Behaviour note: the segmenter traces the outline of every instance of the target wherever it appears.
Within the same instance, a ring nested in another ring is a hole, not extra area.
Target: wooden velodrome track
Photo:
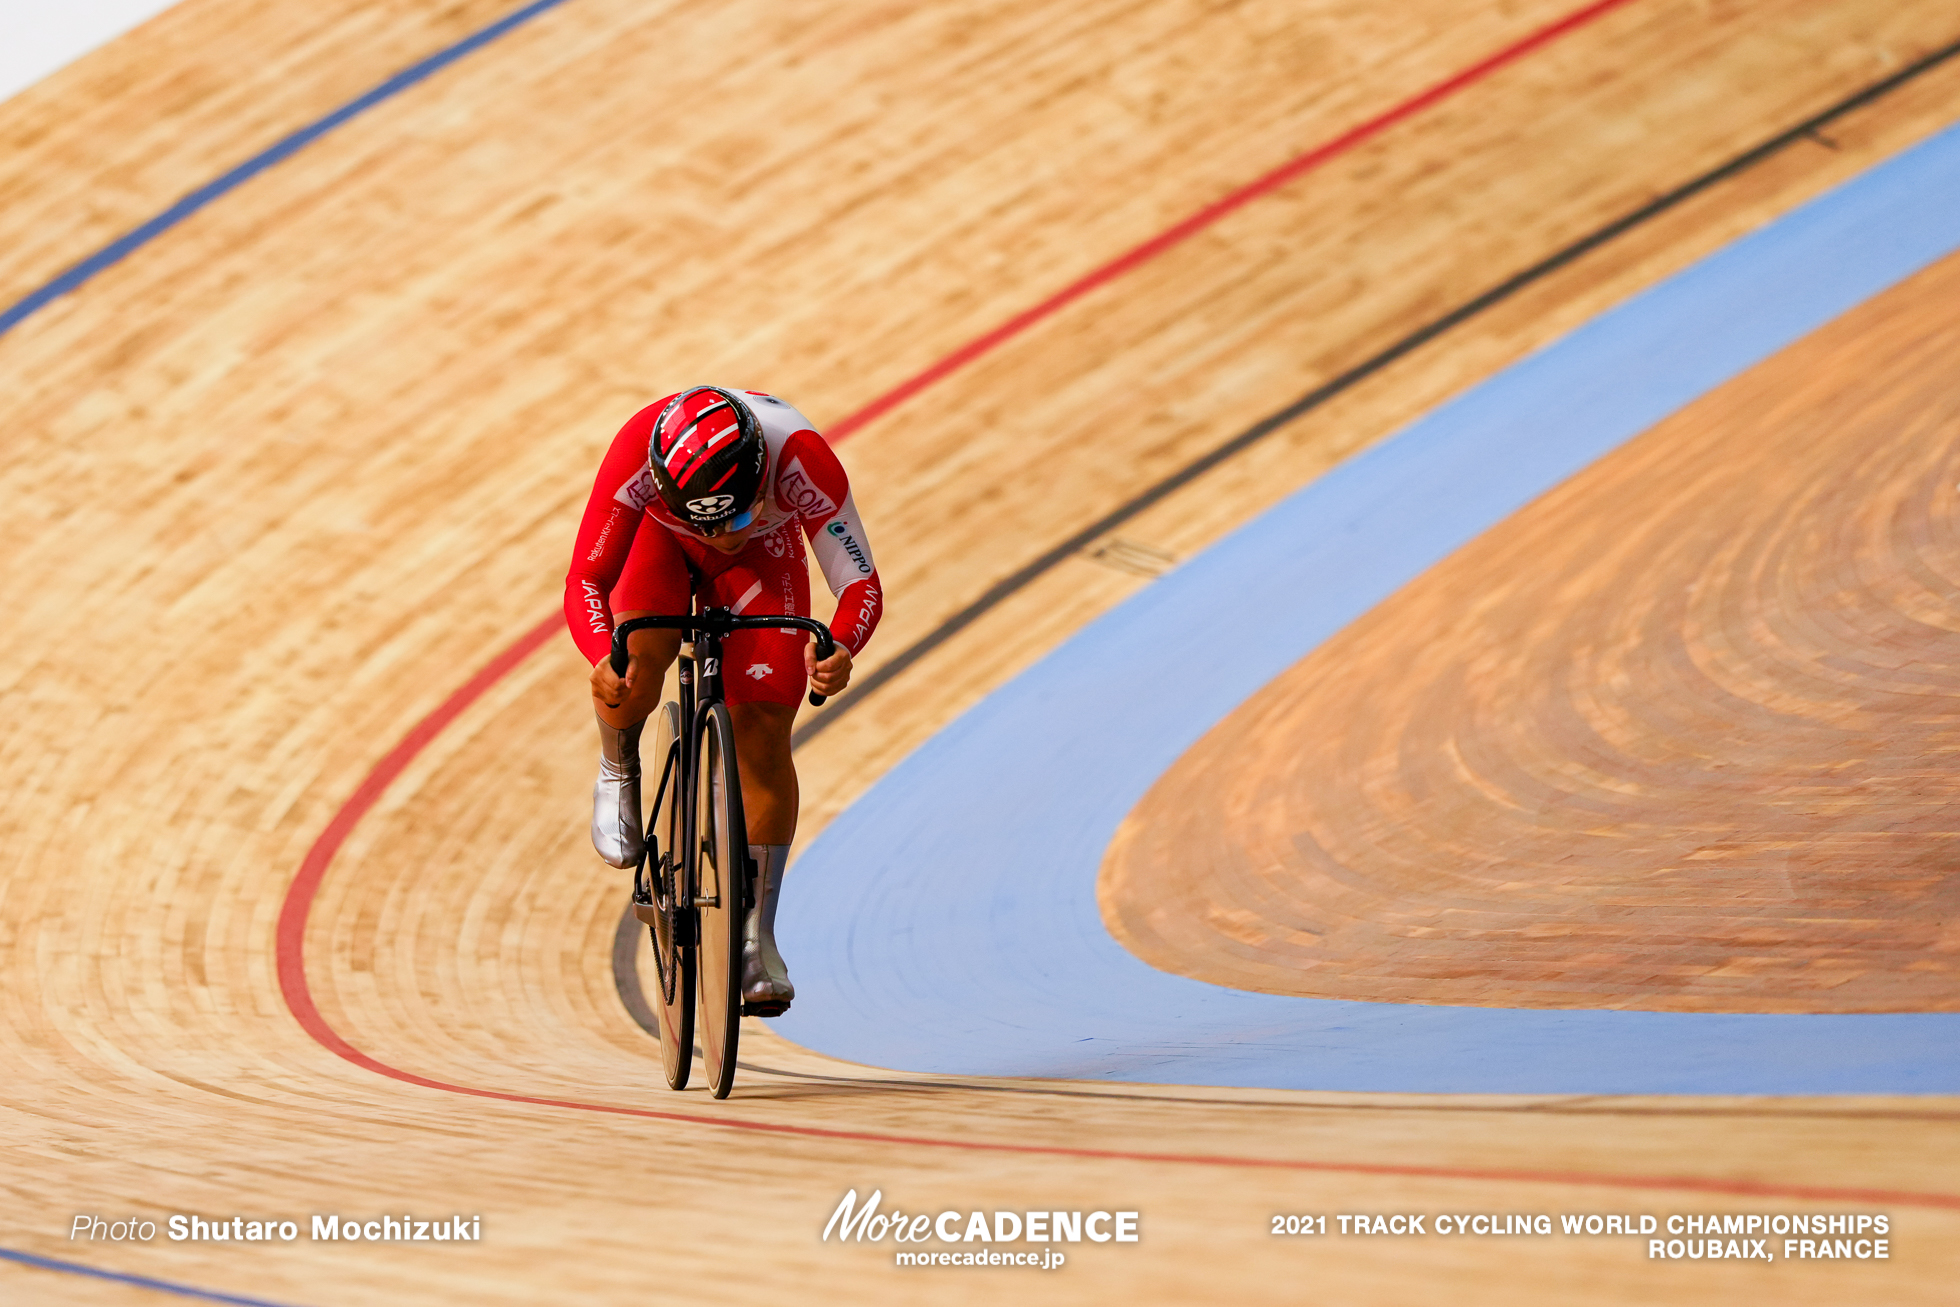
[[[1578,6],[1082,4],[888,8],[570,0],[310,145],[0,336],[7,405],[4,833],[0,1226],[7,1250],[281,1303],[629,1301],[687,1294],[881,1302],[1036,1293],[1043,1299],[1434,1301],[1937,1299],[1956,1271],[1952,1101],[1477,1100],[928,1081],[825,1061],[751,1026],[748,1072],[727,1104],[655,1090],[656,1053],[619,1003],[608,956],[623,887],[583,843],[593,747],[578,658],[556,635],[461,711],[348,828],[335,819],[416,723],[555,609],[566,547],[602,443],[638,402],[701,377],[773,388],[839,432],[892,597],[870,673],[1021,567],[1221,441],[1510,275],[1959,37],[1950,4],[1623,0],[1531,43]],[[1544,277],[1124,523],[1122,545],[1066,560],[938,646],[802,748],[806,838],[907,750],[1145,578],[1111,564],[1186,554],[1447,395],[1729,239],[1953,120],[1960,66],[1945,63]],[[509,10],[504,4],[319,6],[192,0],[0,108],[0,303],[10,303],[237,163]],[[1630,1240],[1272,1240],[1275,1211],[1890,1211],[1897,1257],[1884,1265],[1650,1265]],[[895,1271],[883,1247],[820,1244],[823,1219],[853,1185],[939,1208],[1137,1207],[1145,1243],[1082,1250],[1059,1274]],[[70,1243],[73,1215],[482,1213],[485,1240],[455,1247]],[[943,358],[1292,159],[1311,163],[866,421],[848,419]],[[305,925],[305,983],[323,1023],[373,1060],[426,1080],[533,1100],[470,1097],[379,1075],[322,1047],[287,1009],[274,941],[289,886],[330,829],[337,840]],[[12,1263],[7,1301],[152,1302],[155,1290]]]
[[[1112,845],[1101,889],[1113,930],[1148,961],[1224,985],[1319,996],[1488,1005],[1775,1012],[1953,1011],[1960,1008],[1960,931],[1952,922],[1960,841],[1949,759],[1960,746],[1960,646],[1951,603],[1960,583],[1960,398],[1948,360],[1960,356],[1960,258],[1952,255],[1647,432],[1436,567],[1254,696],[1163,776]]]

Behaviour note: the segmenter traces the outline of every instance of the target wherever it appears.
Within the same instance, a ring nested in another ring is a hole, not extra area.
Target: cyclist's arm
[[[826,581],[839,603],[830,625],[837,642],[854,656],[864,650],[882,614],[882,589],[866,532],[843,469],[828,445],[815,432],[803,431],[793,437],[784,450],[783,467],[799,469],[819,493],[816,512],[802,512],[803,525]]]
[[[644,488],[639,484],[646,460],[645,414],[636,414],[615,438],[601,466],[581,522],[565,584],[564,611],[573,639],[588,662],[596,664],[608,655],[614,623],[608,598],[623,569],[633,540],[644,514]]]

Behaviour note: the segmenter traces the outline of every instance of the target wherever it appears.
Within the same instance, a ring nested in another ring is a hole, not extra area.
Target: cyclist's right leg
[[[676,657],[681,639],[678,630],[638,630],[628,637],[629,662],[624,693],[609,702],[595,686],[592,692],[601,745],[601,763],[595,786],[591,835],[595,849],[608,864],[622,868],[636,867],[644,854],[639,741],[643,724],[661,700],[666,672]],[[653,523],[644,523],[636,537],[613,597],[618,606],[615,623],[650,614],[679,614],[687,612],[692,585],[686,561],[670,532]]]
[[[666,671],[678,655],[679,631],[645,630],[628,635],[630,690],[616,703],[606,703],[594,692],[594,706],[601,743],[600,771],[594,787],[594,806],[591,833],[595,849],[608,864],[627,870],[638,865],[644,851],[639,743],[644,723],[661,701]],[[624,610],[615,619],[623,622],[650,611]]]
[[[750,855],[757,867],[756,901],[745,922],[742,986],[745,1011],[771,1017],[787,1009],[796,994],[773,933],[786,860],[797,822],[798,784],[791,748],[791,727],[805,691],[804,652],[807,636],[795,630],[748,630],[731,633],[724,645],[726,695],[736,738]],[[727,561],[707,583],[708,597],[748,615],[810,615],[808,571],[793,522],[774,539],[759,539]]]

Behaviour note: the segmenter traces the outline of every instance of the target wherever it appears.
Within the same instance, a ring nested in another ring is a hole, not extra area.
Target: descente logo
[[[823,1241],[828,1242],[834,1230],[840,1241],[879,1242],[890,1236],[895,1243],[921,1243],[933,1238],[944,1243],[1078,1243],[1086,1239],[1093,1243],[1139,1242],[1139,1212],[1133,1211],[943,1211],[936,1214],[906,1214],[901,1211],[879,1212],[883,1191],[875,1189],[862,1207],[858,1206],[858,1190],[852,1189],[843,1197],[823,1230]]]

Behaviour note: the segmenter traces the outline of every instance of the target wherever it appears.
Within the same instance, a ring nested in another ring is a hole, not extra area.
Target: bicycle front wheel
[[[731,721],[725,704],[714,703],[704,715],[699,744],[696,879],[700,939],[697,951],[700,1002],[697,1022],[704,1071],[714,1098],[725,1098],[731,1089],[735,1072],[741,1008],[741,952],[749,882],[747,839]]]
[[[671,1090],[685,1089],[692,1065],[695,1019],[695,967],[692,910],[676,906],[686,893],[683,860],[684,805],[679,705],[670,701],[659,706],[652,719],[653,748],[645,755],[656,782],[656,803],[648,824],[648,873],[656,916],[650,927],[659,990],[655,996],[663,1072]]]

